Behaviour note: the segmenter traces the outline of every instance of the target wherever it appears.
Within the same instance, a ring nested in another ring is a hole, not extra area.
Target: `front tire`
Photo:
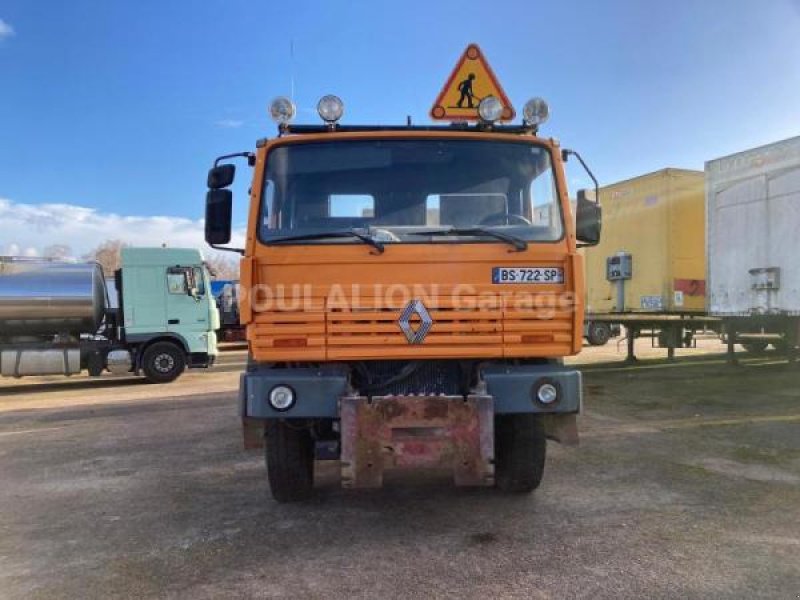
[[[606,344],[609,340],[611,336],[611,329],[608,324],[599,322],[593,322],[588,325],[588,330],[587,340],[591,346],[601,346]]]
[[[765,352],[768,346],[768,342],[753,341],[755,342],[743,342],[742,345],[745,350],[749,353],[754,354],[761,354]]]
[[[789,349],[789,345],[788,341],[785,337],[780,340],[778,340],[771,342],[772,347],[779,353],[783,355],[788,354]]]
[[[172,342],[157,342],[147,347],[142,358],[142,369],[147,380],[152,383],[168,383],[173,381],[185,371],[186,362],[185,355],[182,349]]]
[[[265,457],[270,488],[273,497],[276,501],[284,503],[308,499],[313,494],[315,443],[310,428],[302,421],[294,423],[290,421],[272,419],[265,423]]]
[[[539,486],[542,479],[546,455],[546,440],[543,420],[536,414],[526,413],[525,414],[497,415],[495,419],[495,486],[504,492],[521,493],[530,493]]]

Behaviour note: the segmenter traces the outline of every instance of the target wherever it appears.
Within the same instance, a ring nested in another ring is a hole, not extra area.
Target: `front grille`
[[[329,301],[327,319],[327,357],[333,360],[345,360],[382,357],[389,353],[397,358],[415,359],[422,358],[471,358],[477,356],[502,357],[502,300],[495,296],[478,299],[469,297],[457,298],[443,295],[436,298],[422,300],[433,322],[422,343],[410,344],[399,323],[404,310],[408,304],[407,300],[362,299],[340,305]]]
[[[501,358],[524,358],[568,355],[572,352],[575,319],[574,304],[564,304],[556,294],[543,292],[535,295],[532,307],[513,294],[462,298],[456,300],[446,295],[422,301],[432,320],[432,325],[421,343],[410,343],[399,323],[408,302],[404,299],[389,301],[376,298],[316,298],[302,305],[255,312],[252,323],[248,325],[247,336],[254,359],[266,362],[301,361],[379,361],[390,358],[401,365],[407,361],[428,359],[448,361]]]
[[[363,361],[354,365],[353,374],[353,383],[360,394],[368,396],[381,395],[466,395],[470,386],[475,363],[470,361],[442,360],[430,361]]]

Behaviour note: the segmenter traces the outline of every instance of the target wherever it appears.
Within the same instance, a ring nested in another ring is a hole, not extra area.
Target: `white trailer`
[[[707,264],[707,310],[710,315],[723,318],[730,352],[737,340],[750,350],[764,350],[770,342],[778,349],[787,349],[793,354],[797,344],[800,321],[800,180],[800,136],[709,161],[705,164],[706,182]]]

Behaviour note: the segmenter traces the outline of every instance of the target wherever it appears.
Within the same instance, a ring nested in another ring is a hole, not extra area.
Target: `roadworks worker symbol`
[[[504,106],[501,121],[511,121],[515,115],[514,109],[477,44],[470,44],[461,57],[436,100],[430,112],[431,119],[446,121],[480,121],[477,108],[480,101],[487,96],[495,96]]]

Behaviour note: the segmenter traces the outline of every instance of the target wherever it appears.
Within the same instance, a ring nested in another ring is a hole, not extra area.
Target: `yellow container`
[[[616,313],[618,291],[616,282],[609,282],[606,277],[606,259],[620,252],[632,254],[632,277],[624,282],[624,312],[692,313],[703,312],[705,308],[705,243],[704,172],[669,168],[600,188],[600,198],[603,209],[603,224],[601,244],[585,250],[587,305],[587,313]]]

